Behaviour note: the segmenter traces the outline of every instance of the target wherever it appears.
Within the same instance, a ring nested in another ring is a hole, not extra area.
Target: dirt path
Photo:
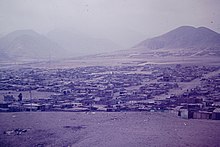
[[[201,78],[197,78],[195,79],[190,82],[180,82],[176,83],[180,86],[178,87],[180,88],[174,89],[169,90],[168,94],[167,95],[163,94],[164,95],[154,96],[156,97],[152,99],[149,101],[156,100],[163,100],[169,97],[174,94],[175,95],[180,95],[187,91],[188,90],[189,90],[201,85]],[[220,68],[219,70],[212,72],[206,73],[208,74],[203,75],[203,78],[209,78],[215,76],[220,73]]]

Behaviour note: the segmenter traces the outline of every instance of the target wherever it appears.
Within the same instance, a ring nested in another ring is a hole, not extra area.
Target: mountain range
[[[81,33],[77,33],[72,31],[66,30],[56,30],[50,31],[47,35],[43,35],[36,32],[32,30],[17,30],[10,33],[0,38],[0,60],[10,60],[41,59],[55,59],[75,57],[85,55],[111,51],[120,47],[120,46],[109,40],[105,39],[98,39],[90,37]]]
[[[43,35],[36,32],[32,30],[18,30],[5,35],[0,38],[0,60],[23,59],[45,59],[54,58],[52,59],[74,57],[82,55],[94,54],[102,52],[107,52],[119,49],[121,49],[121,47],[115,43],[109,40],[105,39],[101,39],[93,38],[81,33],[75,31],[61,30],[63,29],[50,31],[47,35]],[[134,52],[137,54],[153,56],[196,56],[220,56],[220,34],[209,29],[204,27],[200,27],[196,28],[191,26],[182,26],[160,36],[144,40],[134,46],[130,49],[122,52]]]

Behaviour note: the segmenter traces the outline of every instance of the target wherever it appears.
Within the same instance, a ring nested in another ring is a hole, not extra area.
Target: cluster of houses
[[[209,119],[220,120],[220,72],[218,75],[205,79],[201,79],[201,85],[194,88],[188,91],[177,97],[177,96],[172,98],[175,100],[175,105],[178,105],[173,110],[174,113],[183,118],[187,118],[187,119],[191,118],[196,119]]]
[[[12,95],[8,94],[4,95],[4,101],[0,102],[0,111],[6,112],[23,111],[68,111],[72,112],[85,111],[155,111],[166,111],[173,112],[178,116],[189,119],[189,118],[200,119],[220,119],[220,86],[220,75],[206,79],[202,75],[219,70],[219,67],[213,66],[194,66],[172,65],[168,66],[158,65],[144,65],[142,66],[123,66],[107,67],[103,66],[85,67],[70,69],[48,69],[30,68],[14,69],[0,70],[0,90],[9,91],[18,91],[20,95]],[[197,78],[201,79],[202,84],[179,95],[169,95],[170,90],[180,89],[178,83],[185,82],[190,82]],[[25,91],[53,92],[49,99],[44,97],[36,99],[33,94],[28,98],[21,95]],[[154,99],[159,96],[165,97],[161,99]]]
[[[194,65],[188,66],[184,66],[179,64],[175,66],[170,66],[162,68],[158,68],[157,73],[155,74],[159,74],[162,73],[162,77],[160,74],[159,76],[161,77],[157,80],[159,81],[164,82],[189,82],[197,78],[202,78],[203,75],[214,71],[218,69],[218,67],[212,66],[198,66]]]

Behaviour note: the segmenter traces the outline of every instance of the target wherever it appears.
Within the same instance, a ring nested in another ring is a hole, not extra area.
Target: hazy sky
[[[0,33],[7,33],[19,29],[32,29],[41,33],[46,33],[56,28],[72,28],[78,31],[89,34],[91,36],[101,38],[107,38],[127,47],[147,38],[159,35],[182,25],[203,26],[208,27],[220,33],[220,0],[0,0]]]

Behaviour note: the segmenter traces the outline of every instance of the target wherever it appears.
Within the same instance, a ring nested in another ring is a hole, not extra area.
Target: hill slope
[[[186,26],[182,26],[167,33],[157,37],[145,40],[134,46],[133,49],[135,49],[139,50],[143,52],[148,52],[152,51],[156,52],[161,51],[176,51],[188,53],[194,55],[192,54],[201,55],[215,55],[220,56],[220,34],[217,33],[207,28],[203,27],[195,28],[196,27]]]
[[[0,39],[0,52],[3,57],[10,59],[41,59],[53,57],[58,58],[65,56],[63,52],[61,47],[57,44],[53,42],[49,39],[46,37],[31,30],[18,30],[13,32],[6,35]]]

